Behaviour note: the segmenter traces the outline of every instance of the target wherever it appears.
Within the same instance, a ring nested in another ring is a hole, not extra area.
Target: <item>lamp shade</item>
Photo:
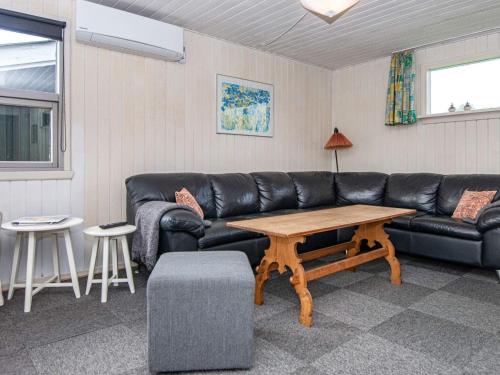
[[[341,133],[339,132],[338,128],[335,128],[333,133],[327,142],[324,147],[326,149],[334,149],[351,147],[352,145],[351,141],[345,136]]]

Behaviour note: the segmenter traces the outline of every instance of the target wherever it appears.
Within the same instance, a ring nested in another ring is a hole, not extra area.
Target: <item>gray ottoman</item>
[[[149,278],[147,288],[147,310],[149,367],[151,372],[166,372],[181,371],[250,368],[253,363],[253,314],[254,276],[245,253],[235,251],[213,251],[211,252],[178,252],[166,253],[161,256]]]

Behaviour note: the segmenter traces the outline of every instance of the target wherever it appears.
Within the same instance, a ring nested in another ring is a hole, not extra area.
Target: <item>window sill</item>
[[[438,121],[441,122],[451,122],[469,120],[485,119],[492,118],[496,118],[500,117],[500,108],[491,108],[493,109],[472,110],[468,111],[464,111],[449,113],[442,113],[438,114],[422,115],[418,116],[418,120],[421,120],[425,123],[429,123]]]
[[[30,180],[69,180],[73,178],[74,172],[70,170],[56,170],[54,171],[0,171],[0,181],[23,181]]]

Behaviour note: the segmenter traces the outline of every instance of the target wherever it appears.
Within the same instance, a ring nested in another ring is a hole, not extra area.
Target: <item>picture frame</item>
[[[265,137],[274,137],[274,88],[272,84],[264,83],[240,78],[217,74],[217,134],[243,135]]]

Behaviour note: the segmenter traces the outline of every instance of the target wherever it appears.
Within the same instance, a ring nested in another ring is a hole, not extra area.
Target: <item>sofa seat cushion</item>
[[[423,212],[418,212],[415,214],[411,215],[407,215],[394,218],[392,220],[390,224],[386,225],[391,228],[395,228],[407,230],[411,230],[411,223],[414,218],[425,215],[425,213]]]
[[[412,231],[428,233],[452,237],[454,237],[472,240],[482,240],[482,235],[473,224],[466,223],[456,219],[447,216],[435,215],[423,215],[414,218],[411,221],[410,227]]]
[[[205,228],[205,236],[204,236],[198,240],[198,247],[202,249],[223,244],[240,241],[262,237],[263,235],[258,233],[244,230],[227,226],[227,222],[248,219],[259,217],[251,217],[235,217],[224,219],[214,220],[209,228]]]

